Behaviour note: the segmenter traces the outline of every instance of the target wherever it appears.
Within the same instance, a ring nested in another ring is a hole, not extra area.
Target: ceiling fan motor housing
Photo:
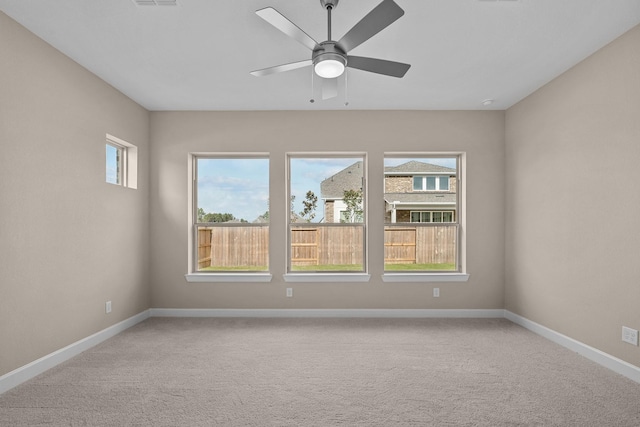
[[[312,56],[312,61],[314,66],[319,62],[327,60],[335,60],[341,62],[346,68],[347,64],[347,55],[345,51],[334,41],[325,41],[320,43],[319,43],[313,51]]]
[[[330,8],[334,9],[337,7],[338,3],[339,0],[320,0],[320,2],[323,8]]]

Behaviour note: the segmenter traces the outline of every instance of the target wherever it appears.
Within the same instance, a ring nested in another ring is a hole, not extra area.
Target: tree
[[[248,222],[244,219],[237,219],[233,214],[229,213],[205,213],[202,208],[198,208],[198,222],[207,223],[220,223],[233,221]]]
[[[204,222],[205,212],[203,208],[198,208],[197,213],[197,222],[201,223]]]
[[[343,197],[344,202],[347,208],[346,215],[346,220],[341,219],[341,222],[347,222],[351,223],[356,222],[362,222],[364,213],[362,205],[363,200],[363,196],[362,189],[357,190],[344,190]]]
[[[317,204],[318,199],[316,195],[315,195],[313,191],[309,190],[306,194],[306,199],[302,202],[303,206],[303,210],[299,213],[302,218],[309,222],[313,220],[315,216],[315,211]]]
[[[292,223],[297,221],[297,216],[294,209],[294,204],[296,196],[295,195],[291,195],[290,198],[290,220]]]
[[[297,214],[295,212],[294,204],[296,196],[291,194],[290,199],[290,218],[291,222],[296,222],[298,218]],[[261,216],[268,221],[270,217],[270,212],[269,203],[268,201],[268,207],[267,211]]]

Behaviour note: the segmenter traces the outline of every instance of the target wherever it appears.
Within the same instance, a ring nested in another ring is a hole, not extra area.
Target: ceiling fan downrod
[[[328,32],[327,41],[332,41],[331,32],[331,13],[333,9],[337,7],[338,1],[339,0],[320,0],[322,6],[327,10],[328,18]]]

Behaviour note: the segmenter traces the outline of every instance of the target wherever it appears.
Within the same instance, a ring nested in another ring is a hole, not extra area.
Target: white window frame
[[[412,187],[413,191],[450,191],[450,177],[445,175],[440,174],[438,175],[416,175],[412,177]],[[427,189],[427,178],[435,178],[435,189]],[[441,183],[441,178],[447,178],[447,184],[446,188],[441,188],[440,181]],[[420,190],[415,188],[416,179],[421,179],[422,185]]]
[[[235,272],[199,271],[197,267],[198,260],[197,235],[198,224],[197,219],[197,161],[201,158],[231,159],[244,158],[248,159],[252,158],[269,159],[269,153],[262,152],[242,153],[198,152],[194,152],[188,154],[188,168],[189,184],[188,188],[189,224],[190,231],[188,241],[188,261],[187,272],[185,276],[186,281],[192,283],[230,283],[253,282],[270,282],[272,279],[272,274],[268,271],[259,271],[253,272],[241,271]],[[268,223],[261,223],[262,226],[270,224]],[[252,223],[241,223],[244,225],[248,225]]]
[[[120,158],[118,164],[118,183],[114,183],[106,181],[109,184],[121,186],[125,188],[137,189],[138,182],[137,178],[138,160],[138,148],[134,145],[126,141],[106,133],[106,145],[114,147],[120,154]]]
[[[433,221],[433,213],[439,213],[443,214],[446,213],[450,213],[452,218],[455,218],[455,211],[451,210],[410,210],[410,223],[452,223],[456,221],[438,221],[440,222]],[[413,213],[419,213],[421,217],[421,221],[413,221]],[[422,216],[426,213],[430,214],[431,221],[422,221]]]
[[[455,219],[454,223],[433,223],[437,224],[457,224],[457,260],[458,270],[454,272],[435,272],[385,271],[382,276],[383,282],[399,283],[406,282],[467,282],[470,276],[466,268],[466,181],[465,177],[466,171],[466,152],[385,152],[383,158],[422,158],[426,159],[433,158],[457,158],[456,177],[456,198]],[[426,188],[426,180],[423,179],[423,188]],[[449,177],[449,189],[440,191],[449,191],[451,183]],[[412,176],[412,191],[421,191],[414,190]],[[384,227],[391,224],[384,222]],[[440,172],[437,176],[443,176]],[[439,178],[437,182],[439,187]],[[428,175],[420,175],[425,177]]]
[[[363,271],[351,272],[321,271],[299,272],[291,270],[291,228],[292,224],[299,226],[305,226],[305,223],[292,223],[289,214],[287,217],[286,261],[284,278],[284,282],[368,282],[370,278],[368,262],[368,208],[367,161],[368,157],[366,152],[290,152],[286,154],[286,196],[285,200],[291,200],[291,159],[300,158],[347,158],[362,159],[363,165],[363,177],[362,181],[363,195],[363,203],[364,215],[362,224],[363,228]],[[330,223],[330,226],[349,226],[355,223],[339,223]],[[320,223],[309,223],[309,227],[318,226]],[[287,212],[291,209],[287,205]]]

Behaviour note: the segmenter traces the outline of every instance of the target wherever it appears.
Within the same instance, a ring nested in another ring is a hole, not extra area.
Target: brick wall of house
[[[412,177],[406,176],[387,176],[385,179],[385,193],[406,193],[412,191]]]

